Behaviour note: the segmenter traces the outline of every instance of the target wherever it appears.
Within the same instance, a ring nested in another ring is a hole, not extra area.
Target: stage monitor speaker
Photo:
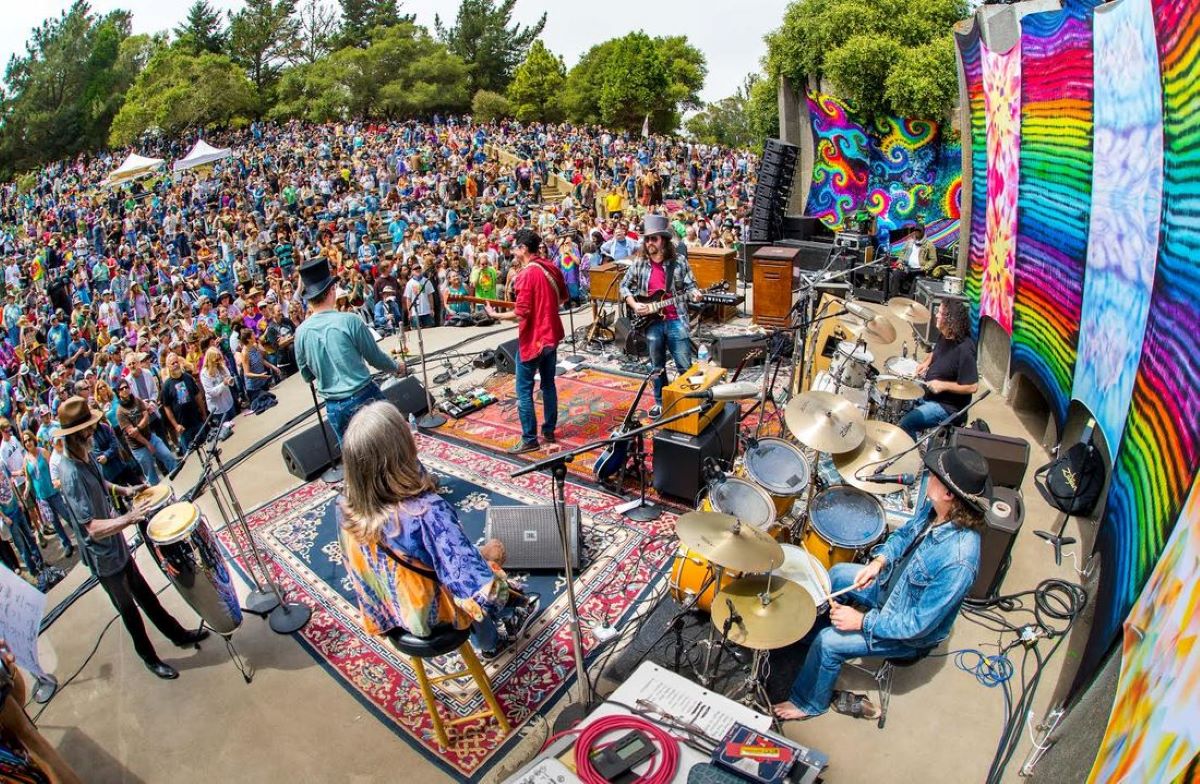
[[[705,458],[713,458],[727,464],[733,459],[736,443],[736,429],[739,406],[735,403],[726,403],[725,408],[699,436],[692,436],[674,431],[660,430],[656,432],[653,441],[653,486],[660,493],[686,501],[690,505],[694,503],[703,485],[703,473]]]
[[[797,264],[799,269],[809,271],[819,271],[824,269],[829,262],[835,249],[831,241],[803,240],[782,239],[775,243],[776,245],[801,250]],[[848,269],[849,265],[844,263],[834,265],[831,269]]]
[[[970,428],[957,427],[952,431],[951,446],[969,446],[981,453],[988,461],[990,475],[995,486],[1020,489],[1030,458],[1030,445],[1025,439],[1000,435]]]
[[[284,441],[282,445],[282,455],[286,470],[294,476],[305,481],[310,481],[323,473],[331,464],[330,456],[318,425],[315,421],[310,426]],[[341,453],[337,438],[327,420],[323,420],[329,446],[333,453],[333,463],[340,459]]]
[[[428,397],[425,389],[416,376],[408,376],[401,379],[394,379],[386,381],[380,386],[386,398],[398,408],[406,417],[410,414],[420,416],[428,412]]]
[[[969,599],[986,600],[998,595],[1011,560],[1011,552],[1016,538],[1023,523],[1024,513],[1023,498],[1019,490],[1006,487],[994,487],[993,503],[985,515],[985,527],[982,533],[980,552],[980,563],[976,580],[968,592]]]
[[[727,369],[735,369],[750,352],[760,348],[765,355],[768,343],[768,338],[767,334],[755,335],[723,336],[716,339],[713,344],[713,356],[716,363],[720,366]],[[764,357],[760,355],[757,359],[751,361],[748,365],[761,365]]]
[[[643,333],[633,329],[631,320],[624,316],[619,316],[614,324],[615,348],[623,353],[633,357],[637,357],[647,354],[648,350]]]
[[[495,364],[496,372],[504,374],[515,374],[516,365],[519,360],[518,339],[513,339],[500,344],[495,351]]]
[[[808,240],[812,238],[817,231],[819,219],[810,216],[798,215],[785,215],[781,223],[782,238],[787,239]]]
[[[506,551],[505,568],[509,570],[518,569],[563,569],[563,549],[558,525],[555,504],[525,506],[492,506],[487,509],[484,539],[498,538],[504,545]],[[580,511],[578,505],[566,505],[569,550],[572,569],[578,569],[581,564],[582,536]]]

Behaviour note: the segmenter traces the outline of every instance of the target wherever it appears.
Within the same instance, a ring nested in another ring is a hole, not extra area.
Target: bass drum
[[[716,568],[706,559],[688,548],[681,546],[673,561],[669,582],[670,593],[673,599],[682,606],[696,600],[692,609],[710,613],[714,597],[718,589],[716,577]],[[719,588],[722,589],[742,575],[737,572],[726,570],[721,576]]]
[[[883,538],[886,528],[886,518],[884,510],[878,498],[859,489],[846,485],[837,485],[826,489],[817,494],[813,501],[808,528],[803,540],[804,547],[828,569],[836,564],[853,562]]]
[[[831,592],[830,576],[826,567],[818,558],[799,546],[785,544],[781,546],[784,552],[784,563],[777,569],[773,571],[772,575],[788,580],[798,585],[811,595],[815,604],[819,607],[826,599]]]

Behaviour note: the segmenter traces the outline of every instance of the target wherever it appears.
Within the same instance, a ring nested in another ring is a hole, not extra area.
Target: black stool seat
[[[914,665],[930,655],[934,648],[930,647],[909,656],[889,658],[885,660],[894,666],[905,667]]]
[[[395,647],[407,655],[420,658],[432,658],[457,650],[466,642],[470,635],[470,629],[457,629],[449,625],[442,625],[433,628],[429,637],[416,636],[400,628],[389,631],[386,635]]]

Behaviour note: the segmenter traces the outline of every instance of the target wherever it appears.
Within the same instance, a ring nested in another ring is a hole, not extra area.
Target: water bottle
[[[411,430],[416,431],[418,428],[417,419],[415,416],[415,414],[410,412],[408,416],[408,423]]]
[[[702,343],[699,348],[698,353],[698,360],[700,364],[708,364],[710,360],[710,354],[708,346],[706,343]]]

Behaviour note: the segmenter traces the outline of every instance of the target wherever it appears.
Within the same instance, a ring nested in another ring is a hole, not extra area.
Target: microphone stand
[[[326,427],[322,412],[322,407],[317,395],[314,384],[310,380],[308,384],[316,412],[320,431],[325,447],[329,466],[321,475],[322,481],[328,484],[336,484],[342,482],[344,478],[344,473],[338,462],[340,455],[335,455]]]
[[[869,463],[856,470],[854,475],[857,479],[866,480],[861,474],[867,468],[873,465],[878,466],[872,474],[877,475],[883,473],[903,457],[929,441],[947,427],[951,421],[962,415],[991,394],[991,390],[985,390],[985,392],[962,409],[950,413],[918,440],[910,447],[890,457],[875,463]]]
[[[576,331],[574,321],[574,306],[568,303],[568,313],[570,329],[571,347],[571,354],[563,359],[563,361],[577,364],[584,361],[584,357],[578,354],[576,343]]]
[[[431,429],[439,427],[445,424],[447,420],[437,411],[435,401],[431,392],[427,371],[427,359],[423,341],[423,331],[420,315],[416,313],[419,296],[426,294],[429,281],[426,277],[422,283],[418,298],[414,303],[413,316],[417,327],[418,347],[421,357],[421,364],[422,382],[424,386],[427,399],[427,412],[416,419],[417,427],[421,429]]]

